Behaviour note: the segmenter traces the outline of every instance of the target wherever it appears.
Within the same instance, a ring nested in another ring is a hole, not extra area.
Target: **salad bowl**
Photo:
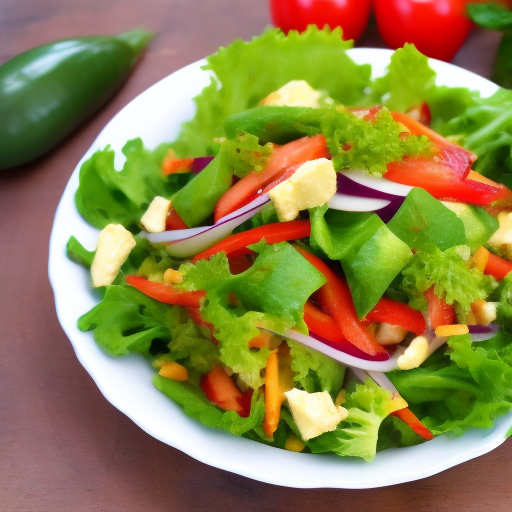
[[[116,168],[121,168],[124,159],[120,150],[127,140],[140,137],[148,148],[155,148],[159,143],[176,139],[182,122],[192,119],[195,109],[193,99],[210,81],[210,73],[201,69],[205,61],[199,61],[179,70],[156,84],[136,98],[110,121],[78,164],[66,187],[56,213],[50,241],[49,276],[54,293],[58,318],[80,361],[107,400],[150,435],[206,464],[263,482],[297,488],[331,488],[356,489],[380,487],[424,478],[484,454],[499,446],[506,440],[512,421],[512,413],[500,417],[491,430],[470,430],[460,437],[439,436],[430,442],[402,449],[389,449],[379,453],[372,462],[341,458],[334,455],[302,454],[274,448],[208,428],[186,416],[179,407],[152,385],[154,371],[146,359],[133,355],[115,358],[108,355],[95,343],[91,332],[81,332],[77,327],[77,319],[97,303],[99,299],[91,289],[89,272],[66,258],[65,245],[71,235],[76,236],[88,250],[95,249],[98,230],[86,223],[75,208],[74,194],[78,186],[80,165],[96,151],[110,145],[116,152]],[[497,90],[496,85],[468,71],[443,62],[433,60],[429,62],[437,74],[438,84],[471,87],[487,97]],[[358,48],[347,52],[358,63],[370,63],[375,77],[383,74],[392,54],[389,50]]]

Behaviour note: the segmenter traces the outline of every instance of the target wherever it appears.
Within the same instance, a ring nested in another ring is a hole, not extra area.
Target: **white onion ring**
[[[202,252],[227,236],[233,231],[233,229],[260,212],[263,208],[270,200],[267,194],[263,194],[243,207],[221,218],[213,225],[180,230],[173,230],[160,233],[150,233],[143,231],[138,235],[153,243],[170,243],[166,250],[172,256],[180,258],[186,258]]]

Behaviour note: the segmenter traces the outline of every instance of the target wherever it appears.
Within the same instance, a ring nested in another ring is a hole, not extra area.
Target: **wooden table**
[[[47,276],[48,242],[56,206],[73,169],[107,121],[139,93],[173,71],[208,54],[238,38],[248,39],[260,33],[270,22],[265,0],[248,2],[231,0],[71,0],[0,0],[0,63],[31,47],[62,38],[97,33],[116,33],[141,25],[159,33],[124,88],[103,110],[59,147],[34,164],[0,174],[0,209],[3,220],[0,246],[1,278],[0,305],[0,510],[5,511],[215,511],[340,510],[371,511],[480,511],[509,512],[512,508],[512,465],[510,441],[487,455],[421,481],[366,491],[326,490],[296,490],[264,484],[206,466],[150,437],[106,401],[77,359],[56,318],[52,293]],[[497,43],[497,34],[477,30],[456,57],[455,63],[488,77]],[[384,46],[372,28],[361,43],[367,46]]]

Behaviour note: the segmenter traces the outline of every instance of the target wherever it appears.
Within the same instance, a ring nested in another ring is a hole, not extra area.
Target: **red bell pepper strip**
[[[405,158],[401,161],[388,164],[384,177],[388,180],[407,185],[423,188],[437,199],[444,199],[483,205],[510,198],[510,190],[505,186],[498,184],[494,186],[467,178],[470,168],[464,165],[464,158],[450,150],[446,149],[434,158],[420,157]]]
[[[323,274],[327,281],[315,294],[315,298],[317,299],[322,310],[334,320],[347,340],[368,355],[375,356],[379,354],[388,355],[386,349],[376,341],[372,334],[368,331],[359,319],[356,312],[350,290],[346,282],[340,278],[328,267],[326,263],[316,256],[299,247],[295,247],[298,252]]]
[[[233,275],[236,275],[244,272],[250,268],[253,264],[254,260],[250,254],[238,254],[234,257],[232,253],[228,259],[230,273]],[[249,249],[245,249],[249,252],[252,253]]]
[[[407,114],[393,111],[390,112],[395,121],[402,124],[409,130],[412,135],[421,136],[425,136],[440,150],[447,149],[451,149],[465,154],[469,162],[472,163],[477,159],[477,155],[450,141],[422,123]]]
[[[338,326],[331,317],[315,306],[311,301],[307,301],[304,306],[304,313],[303,317],[309,331],[314,333],[331,342],[341,344],[348,343],[346,339]]]
[[[170,285],[154,282],[144,278],[134,275],[129,275],[124,277],[127,284],[137,289],[146,295],[160,302],[168,304],[194,308],[199,308],[203,299],[206,295],[206,292],[202,290],[198,291],[190,291],[178,290]]]
[[[224,251],[228,257],[231,254],[250,245],[258,242],[263,239],[269,244],[309,237],[311,233],[311,225],[309,221],[291,221],[289,222],[282,222],[263,225],[246,231],[229,236],[220,242],[195,256],[192,261],[195,262],[202,259],[209,258],[219,252]]]
[[[456,315],[455,308],[451,305],[447,304],[444,300],[440,298],[435,294],[434,287],[430,287],[424,294],[428,302],[428,317],[431,328],[435,330],[438,327],[442,325],[451,325],[456,323]]]
[[[385,322],[394,325],[398,325],[418,335],[423,334],[427,328],[425,319],[422,313],[412,308],[406,304],[383,297],[382,297],[374,308],[366,315],[366,319],[371,322]]]
[[[359,349],[347,340],[338,326],[331,317],[315,306],[311,301],[307,301],[304,307],[304,313],[303,318],[311,335],[320,337],[322,342],[334,348],[352,356],[360,358],[367,359],[367,354]],[[388,354],[379,354],[373,359],[378,360],[386,360]]]
[[[283,174],[291,167],[299,165],[307,161],[329,156],[324,136],[319,134],[312,137],[306,137],[293,141],[274,150],[264,170],[260,171],[253,171],[241,179],[222,195],[217,204],[214,211],[214,222],[238,209],[257,197],[259,191]]]
[[[208,374],[201,379],[200,386],[209,401],[213,403],[223,410],[230,411],[234,411],[242,417],[248,417],[250,413],[250,402],[252,394],[252,389],[244,393],[238,388],[231,378],[220,365],[215,365]]]
[[[489,253],[487,263],[484,270],[484,274],[493,276],[498,280],[504,279],[508,273],[512,271],[512,262],[504,259],[494,254]]]
[[[444,199],[467,202],[474,204],[485,205],[497,201],[502,201],[510,198],[511,192],[507,187],[489,180],[476,180],[474,171],[471,171],[471,164],[478,158],[475,154],[446,139],[420,122],[406,114],[397,112],[391,112],[394,120],[402,124],[415,136],[427,136],[439,152],[433,158],[421,157],[404,158],[401,162],[390,163],[384,176],[391,181],[413,186],[422,187],[438,199]]]
[[[172,207],[166,219],[166,231],[184,229],[188,229],[188,227],[184,221],[183,221],[177,212]]]
[[[409,408],[404,408],[390,413],[403,421],[412,428],[415,432],[428,441],[433,440],[434,436],[430,430],[425,426],[421,422],[414,414]]]

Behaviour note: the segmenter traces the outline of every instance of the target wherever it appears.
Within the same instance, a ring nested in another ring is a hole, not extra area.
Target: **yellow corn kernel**
[[[481,245],[476,251],[471,260],[470,266],[479,270],[483,273],[488,262],[489,256],[489,251]]]
[[[342,406],[346,399],[346,391],[342,389],[339,393],[335,401],[335,405],[338,406]]]
[[[435,335],[441,337],[445,337],[461,335],[469,333],[469,327],[465,324],[453,324],[451,325],[444,325],[438,326],[435,330]]]
[[[285,449],[291,451],[297,452],[301,452],[303,451],[305,447],[305,443],[294,434],[290,434],[290,435],[286,440],[285,445]]]
[[[179,381],[184,381],[188,380],[188,372],[186,368],[177,362],[172,361],[166,363],[162,365],[159,371],[159,375],[166,378]]]
[[[180,272],[171,268],[169,268],[165,271],[164,276],[164,282],[167,284],[178,284],[182,282],[183,280],[183,274]]]

